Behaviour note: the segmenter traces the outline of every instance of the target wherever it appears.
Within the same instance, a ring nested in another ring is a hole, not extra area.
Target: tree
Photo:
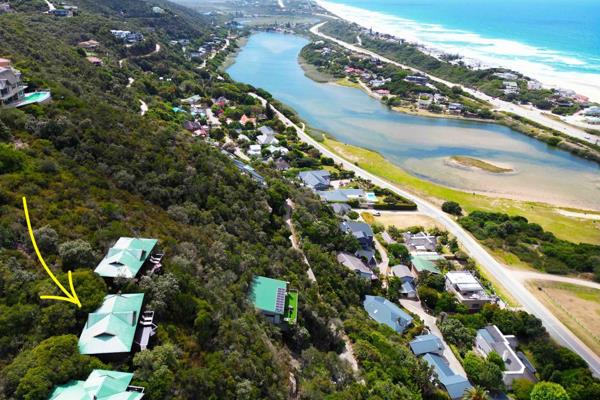
[[[420,285],[418,288],[418,295],[420,300],[429,308],[433,310],[436,306],[439,297],[439,293],[435,290],[431,288],[426,286]]]
[[[93,251],[91,245],[87,242],[81,239],[76,239],[78,240],[68,241],[60,244],[58,249],[60,257],[62,258],[63,267],[67,269],[81,267],[91,267],[94,259]]]
[[[470,351],[464,356],[464,368],[470,380],[474,383],[490,390],[497,391],[503,389],[503,378],[501,369],[497,365],[478,356],[474,352]]]
[[[470,348],[475,338],[476,334],[474,330],[470,328],[464,326],[462,322],[454,318],[446,318],[440,325],[440,329],[445,339],[450,343],[456,345],[461,348]]]
[[[474,386],[474,387],[469,388],[464,394],[462,398],[464,400],[489,400],[490,398],[488,391],[483,388],[478,386]]]
[[[275,116],[275,114],[270,103],[268,102],[267,101],[265,108],[265,116],[266,116],[268,120],[272,120]]]
[[[524,378],[515,379],[512,383],[512,389],[513,393],[517,400],[530,400],[530,396],[535,384],[529,380]]]
[[[447,201],[443,203],[442,208],[443,211],[449,214],[458,216],[462,215],[462,209],[458,203],[453,201]]]
[[[500,355],[497,352],[493,351],[489,353],[487,357],[487,361],[491,362],[497,365],[503,371],[506,369],[504,361]]]
[[[357,220],[359,217],[359,213],[353,210],[349,212],[347,216],[352,220]]]
[[[403,244],[397,243],[393,243],[388,246],[388,250],[391,255],[395,258],[399,260],[403,263],[406,263],[410,261],[410,254],[407,248]]]
[[[533,400],[570,400],[570,398],[566,391],[560,384],[549,382],[542,381],[536,384],[531,392],[530,399]]]
[[[3,121],[0,120],[0,141],[6,141],[10,140],[11,136],[11,132],[9,128],[5,125]]]
[[[5,144],[0,144],[0,174],[15,172],[19,170],[23,167],[25,160],[23,153],[17,150],[14,150],[12,146]]]

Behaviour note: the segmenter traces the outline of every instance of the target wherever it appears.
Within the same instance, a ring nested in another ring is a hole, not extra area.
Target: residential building
[[[143,398],[144,394],[144,388],[130,385],[134,374],[130,373],[97,369],[92,371],[85,381],[73,380],[63,385],[57,386],[50,395],[49,400],[115,400],[119,399],[126,400],[139,400]]]
[[[291,166],[290,165],[285,159],[281,158],[280,158],[275,161],[275,168],[279,171],[284,171],[288,170]]]
[[[584,110],[584,115],[590,117],[600,117],[600,107],[598,106],[593,106]]]
[[[303,171],[299,173],[298,178],[303,182],[305,186],[310,188],[315,191],[324,190],[328,189],[330,184],[330,173],[325,170],[313,170],[311,171]]]
[[[433,369],[435,379],[448,393],[451,399],[462,399],[464,393],[472,387],[467,378],[457,374],[450,368],[445,359],[435,354],[427,353],[423,358]]]
[[[425,86],[428,82],[428,78],[426,76],[420,75],[411,75],[413,76],[408,76],[404,79],[405,81],[421,85]]]
[[[321,200],[332,203],[346,203],[352,200],[365,201],[366,197],[364,190],[360,189],[336,189],[338,190],[323,191],[319,191],[316,193],[320,196]]]
[[[500,72],[498,73],[494,73],[494,76],[498,77],[504,80],[511,81],[515,81],[518,79],[518,75],[514,73],[508,72]]]
[[[415,283],[415,279],[409,267],[405,265],[396,265],[391,268],[392,276],[398,278],[402,283],[400,290],[400,294],[405,297],[412,299],[417,298],[417,293]]]
[[[255,144],[257,145],[250,145],[248,150],[247,151],[248,156],[255,157],[261,156],[262,152],[262,148],[261,145]]]
[[[86,41],[83,41],[78,43],[78,47],[88,50],[94,50],[98,48],[100,44],[98,41],[94,40],[90,40]]]
[[[415,234],[408,232],[403,233],[404,242],[407,247],[410,251],[428,252],[432,252],[436,250],[437,242],[437,237],[428,234],[424,232],[420,232]]]
[[[148,261],[148,266],[152,266],[152,272],[160,269],[160,261],[163,255],[153,255],[152,253],[158,241],[155,239],[121,237],[108,251],[95,270],[97,274],[105,278],[135,278]]]
[[[188,98],[182,99],[181,98],[181,102],[182,104],[195,105],[201,103],[202,99],[202,96],[200,95],[193,95]]]
[[[86,60],[96,66],[102,66],[103,64],[102,58],[101,60],[100,58],[93,56],[90,56],[86,57]]]
[[[55,9],[48,11],[48,13],[58,17],[73,17],[73,11],[70,9],[60,8],[56,8],[58,9]]]
[[[271,146],[267,147],[267,150],[272,154],[278,153],[283,156],[287,155],[289,152],[289,150],[285,147],[281,146],[269,145]]]
[[[254,126],[256,123],[256,118],[249,117],[245,114],[240,118],[239,123],[243,126],[244,126],[248,123],[252,123]]]
[[[349,253],[342,252],[337,254],[337,260],[343,265],[360,276],[366,279],[373,280],[378,279],[371,269],[359,258]]]
[[[375,255],[376,253],[375,249],[371,247],[362,247],[355,252],[355,256],[361,259],[365,262],[370,266],[372,267],[376,267],[377,265],[377,260]]]
[[[519,88],[517,82],[511,81],[504,81],[503,83],[504,89],[505,90],[503,90],[505,94],[518,94],[519,92]]]
[[[527,379],[533,382],[536,381],[535,374],[535,369],[523,353],[516,352],[517,340],[514,335],[505,335],[494,325],[490,325],[478,330],[476,338],[476,349],[485,356],[492,352],[496,352],[504,360],[505,369],[503,372],[503,381],[509,390],[512,386],[512,382],[516,379]]]
[[[437,267],[437,262],[441,260],[445,260],[444,257],[434,252],[416,252],[411,254],[411,263],[413,268],[418,275],[426,271],[435,274],[440,274],[441,272],[438,266]]]
[[[351,206],[345,203],[333,203],[331,206],[335,214],[340,216],[344,216],[348,214],[352,209]]]
[[[12,10],[9,3],[3,3],[5,2],[1,3],[0,4],[0,14],[12,12]]]
[[[542,85],[541,82],[534,80],[530,80],[528,81],[527,82],[527,86],[528,90],[540,90],[542,89]]]
[[[382,237],[383,239],[388,245],[391,244],[397,243],[391,236],[387,231],[383,231],[382,233]]]
[[[463,112],[464,108],[464,106],[460,103],[450,103],[448,106],[448,112],[455,114],[459,114]]]
[[[144,293],[134,293],[132,294],[117,294],[105,296],[102,306],[92,313],[88,314],[88,318],[80,337],[78,346],[80,354],[113,356],[132,352],[134,343],[143,350],[147,348],[150,337],[156,333],[156,326],[153,322],[153,311],[148,311],[141,313],[144,297]]]
[[[1,64],[0,69],[0,106],[10,105],[14,105],[23,100],[25,95],[24,92],[26,86],[22,85],[22,76],[20,71],[10,66],[10,60],[4,59],[0,59]]]
[[[124,41],[129,43],[133,43],[140,42],[144,40],[144,36],[142,33],[123,30],[111,30],[111,34],[117,38]]]
[[[257,173],[255,169],[249,165],[245,164],[239,160],[234,158],[232,160],[235,166],[242,172],[248,175],[256,182],[264,186],[267,186],[266,181],[264,177]]]
[[[280,142],[274,137],[276,133],[273,129],[270,128],[265,126],[261,126],[258,130],[261,134],[257,136],[256,140],[258,144],[263,145],[276,145]]]
[[[371,318],[378,322],[386,325],[398,333],[402,333],[412,324],[413,318],[407,313],[401,309],[395,304],[384,298],[379,296],[373,296],[367,295],[363,303],[363,306]]]
[[[251,285],[250,298],[256,308],[261,311],[263,315],[273,323],[278,324],[285,322],[289,324],[294,324],[297,322],[298,310],[298,291],[288,289],[288,283],[284,281],[260,276],[255,276]]]
[[[427,93],[420,93],[418,97],[418,103],[417,101],[418,108],[425,109],[427,109],[433,102],[433,97],[431,94]]]
[[[370,226],[364,222],[350,221],[344,221],[340,223],[340,228],[344,233],[351,234],[357,239],[362,247],[366,249],[373,247],[373,242],[374,234]]]
[[[475,277],[470,271],[449,271],[445,277],[445,285],[447,290],[455,295],[458,301],[471,310],[475,311],[481,309],[486,304],[494,302],[495,298],[491,295],[487,294],[480,282]]]
[[[412,352],[417,356],[429,353],[436,354],[440,356],[443,356],[444,346],[443,341],[437,336],[433,334],[426,334],[424,335],[416,336],[409,344]]]
[[[166,11],[165,10],[157,6],[153,6],[155,7],[152,7],[152,12],[156,14],[162,14]]]

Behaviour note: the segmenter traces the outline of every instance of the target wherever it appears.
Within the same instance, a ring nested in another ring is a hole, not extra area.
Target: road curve
[[[544,305],[531,294],[521,281],[513,276],[511,271],[505,268],[497,261],[469,234],[454,220],[445,213],[431,203],[384,180],[366,171],[331,151],[311,137],[273,106],[271,106],[278,117],[287,127],[293,127],[301,140],[312,145],[328,157],[332,158],[337,163],[342,165],[346,169],[353,171],[357,176],[370,180],[375,184],[388,189],[416,203],[420,211],[443,224],[448,232],[455,236],[470,256],[491,275],[500,282],[510,294],[514,298],[522,305],[524,309],[539,318],[551,336],[562,345],[569,348],[581,356],[587,363],[595,376],[600,377],[600,358],[551,313]],[[265,105],[267,101],[254,93],[249,94],[258,99]]]
[[[466,92],[481,100],[485,101],[491,104],[496,110],[509,112],[530,120],[574,138],[581,140],[588,143],[594,144],[598,139],[581,129],[547,117],[539,110],[531,109],[492,97],[482,92],[457,84],[435,77],[413,67],[402,64],[380,55],[374,52],[348,43],[333,37],[326,35],[319,30],[327,21],[318,24],[310,28],[310,32],[318,36],[336,43],[341,46],[358,53],[366,54],[383,62],[392,64],[416,73],[417,72],[426,76],[433,81],[441,83],[450,87],[455,86],[460,86]]]

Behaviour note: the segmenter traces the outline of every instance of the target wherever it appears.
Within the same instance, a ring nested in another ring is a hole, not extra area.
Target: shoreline
[[[395,15],[371,11],[346,4],[332,3],[322,0],[315,0],[318,6],[340,19],[349,23],[354,23],[364,28],[391,35],[417,45],[421,51],[437,58],[442,54],[458,54],[463,62],[473,68],[478,69],[499,67],[516,71],[541,82],[545,88],[566,88],[574,90],[578,93],[589,97],[591,102],[600,102],[600,74],[595,74],[584,72],[560,71],[547,64],[533,62],[517,59],[517,63],[505,61],[495,61],[485,60],[484,57],[470,56],[468,48],[454,49],[444,49],[442,45],[436,45],[408,35],[400,33],[391,26],[379,25],[375,22],[377,13],[383,15],[418,24],[426,25],[428,24]],[[519,44],[524,46],[528,46],[521,42],[515,41],[515,45]],[[474,32],[468,32],[473,35],[479,35]]]

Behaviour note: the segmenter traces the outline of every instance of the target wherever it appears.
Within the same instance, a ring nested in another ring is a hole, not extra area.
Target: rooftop
[[[444,259],[444,257],[438,254],[435,253],[431,254],[411,254],[411,261],[415,268],[419,273],[426,271],[437,274],[440,274],[441,272],[437,266],[436,261]]]
[[[108,251],[95,270],[97,274],[103,277],[114,278],[119,277],[128,278],[132,278],[136,276],[158,242],[156,239],[121,237]]]
[[[461,399],[466,391],[472,387],[468,380],[463,376],[455,374],[453,370],[449,367],[444,358],[434,354],[428,353],[423,358],[434,370],[434,372],[438,380],[444,387],[452,399]]]
[[[79,350],[81,354],[101,354],[122,353],[131,352],[144,297],[144,293],[136,293],[134,294],[119,294],[106,296],[102,305],[95,312],[88,314],[88,318],[79,340]]]
[[[409,343],[412,351],[415,355],[419,355],[427,353],[439,353],[443,351],[444,347],[442,340],[438,336],[431,334],[416,336],[414,340]]]
[[[401,309],[395,304],[384,298],[379,296],[373,296],[367,295],[363,303],[364,308],[372,319],[380,323],[387,325],[395,331],[401,333],[412,323],[413,319],[410,315]]]
[[[85,381],[71,381],[66,384],[62,385],[56,387],[48,399],[51,400],[139,400],[144,396],[143,392],[143,388],[132,388],[129,385],[133,377],[133,373],[129,373],[97,369],[92,372]]]
[[[288,291],[287,286],[287,282],[280,280],[259,276],[255,276],[251,286],[250,298],[257,309],[269,313],[283,315],[287,322],[291,323],[295,323],[297,319],[298,297],[297,291]]]
[[[507,338],[514,338],[511,336],[505,336],[494,324],[478,330],[477,335],[485,341],[489,348],[482,349],[488,354],[489,352],[494,351],[500,355],[504,361],[506,372],[523,372],[525,367],[525,366],[514,350]]]

